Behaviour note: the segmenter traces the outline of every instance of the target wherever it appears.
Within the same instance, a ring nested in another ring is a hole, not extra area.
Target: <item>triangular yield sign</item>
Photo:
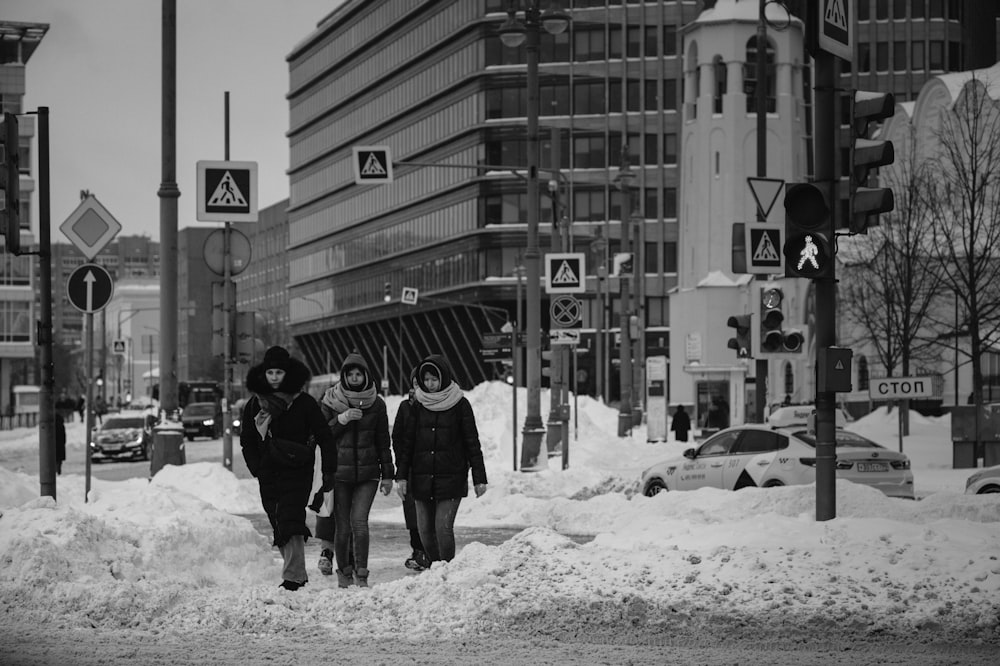
[[[767,219],[785,183],[783,179],[755,178],[748,178],[747,181],[756,204],[758,210],[764,219]]]
[[[208,206],[232,206],[240,208],[246,207],[247,203],[237,184],[229,171],[226,171],[223,177],[220,181],[208,202]]]

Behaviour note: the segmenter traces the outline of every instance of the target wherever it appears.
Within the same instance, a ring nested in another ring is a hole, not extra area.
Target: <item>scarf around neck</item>
[[[431,411],[444,411],[449,409],[459,402],[464,395],[464,393],[456,382],[452,381],[448,387],[436,392],[429,393],[418,387],[414,391],[414,395],[417,401],[426,408]]]
[[[274,417],[277,417],[284,413],[298,395],[298,393],[293,394],[287,393],[277,392],[272,394],[258,394],[257,396],[260,409],[255,416],[255,426],[262,439],[266,438],[268,433],[270,423]]]
[[[377,396],[374,383],[370,383],[367,387],[358,392],[346,389],[340,381],[326,390],[323,396],[321,402],[335,412],[339,414],[350,408],[368,409],[374,403]]]

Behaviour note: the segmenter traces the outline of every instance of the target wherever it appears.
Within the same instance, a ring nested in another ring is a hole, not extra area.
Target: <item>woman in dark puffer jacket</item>
[[[358,353],[350,353],[342,364],[339,382],[327,390],[321,401],[321,407],[328,420],[336,444],[337,470],[333,479],[335,530],[335,551],[339,587],[347,587],[353,582],[362,587],[368,587],[369,515],[379,485],[384,496],[391,492],[394,472],[386,405],[376,392],[374,380],[364,359]],[[349,547],[353,536],[354,564],[350,563]]]
[[[476,497],[481,497],[487,490],[487,479],[483,455],[472,408],[459,386],[453,380],[453,373],[444,356],[430,355],[418,365],[417,374],[418,387],[413,391],[416,402],[401,446],[397,451],[397,492],[402,499],[409,489],[414,499],[421,540],[430,561],[452,561],[456,551],[454,523],[461,500],[468,495],[468,477],[471,468]]]
[[[246,379],[246,388],[255,395],[243,407],[240,443],[247,466],[251,474],[258,479],[262,504],[274,532],[274,544],[281,552],[284,560],[282,588],[295,591],[307,583],[304,547],[305,541],[311,534],[305,522],[305,513],[312,487],[316,445],[321,446],[324,476],[332,477],[336,470],[336,459],[332,434],[315,399],[303,391],[312,374],[302,362],[291,357],[284,348],[276,346],[267,350],[262,363],[250,369]]]

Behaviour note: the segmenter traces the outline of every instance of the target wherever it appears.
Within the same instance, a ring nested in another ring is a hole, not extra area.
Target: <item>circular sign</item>
[[[230,228],[229,232],[230,238],[229,259],[231,275],[238,275],[248,267],[251,256],[251,243],[245,234],[238,230]],[[225,261],[224,257],[225,229],[216,229],[207,236],[203,246],[203,253],[205,261],[210,270],[217,275],[225,276]]]
[[[566,328],[575,326],[581,322],[582,307],[580,301],[574,297],[564,295],[552,299],[550,306],[550,313],[553,323],[557,326]]]
[[[114,285],[110,275],[104,267],[96,264],[83,264],[74,270],[67,281],[66,286],[67,295],[70,302],[76,309],[84,313],[93,313],[104,309],[110,300],[114,292]]]

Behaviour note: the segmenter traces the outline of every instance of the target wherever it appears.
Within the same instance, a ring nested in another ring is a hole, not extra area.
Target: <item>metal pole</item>
[[[407,395],[410,386],[405,385],[405,381],[406,373],[404,372],[405,356],[403,348],[402,319],[402,298],[397,305],[397,338],[399,365],[398,370],[400,393],[403,396]]]
[[[160,201],[160,234],[161,256],[160,294],[161,298],[160,325],[161,346],[160,351],[159,392],[161,408],[168,418],[175,418],[178,405],[177,364],[178,258],[178,200],[180,193],[176,181],[176,35],[177,30],[176,9],[176,0],[162,0],[162,83],[161,87],[162,107],[162,177],[158,193]]]
[[[515,268],[516,284],[516,310],[512,335],[512,377],[513,381],[512,390],[512,436],[513,470],[517,471],[518,467],[517,444],[517,391],[522,374],[520,369],[521,359],[521,349],[519,341],[519,332],[521,328],[522,315],[521,308],[521,272],[520,257]]]
[[[37,337],[40,348],[41,382],[39,414],[39,443],[40,451],[39,478],[41,495],[56,498],[56,473],[58,465],[56,454],[54,412],[54,374],[52,328],[52,278],[50,212],[49,132],[48,107],[38,108],[39,220],[39,282],[41,311]],[[89,435],[85,450],[89,453]]]
[[[93,313],[85,313],[84,317],[85,337],[85,359],[87,386],[85,408],[85,444],[84,448],[85,464],[85,503],[87,503],[91,486],[91,469],[92,465],[90,444],[94,425],[93,392]]]
[[[547,452],[550,457],[561,449],[565,441],[563,437],[561,419],[563,391],[565,384],[565,364],[562,349],[550,344],[550,405],[546,436]],[[554,254],[564,250],[563,230],[560,223],[559,198],[559,184],[558,179],[549,182],[549,192],[552,203],[551,249]],[[551,167],[557,177],[559,166],[559,143],[558,128],[550,128]]]
[[[233,383],[233,336],[234,328],[233,324],[236,311],[235,303],[230,302],[230,285],[234,283],[231,271],[231,222],[225,221],[224,229],[223,321],[224,373],[222,406],[223,430],[223,464],[226,470],[232,471],[233,463],[233,445],[230,405]],[[229,91],[224,91],[224,159],[228,161],[230,157],[230,134]]]
[[[766,112],[767,92],[766,78],[767,74],[766,63],[766,23],[765,10],[766,0],[759,0],[759,11],[756,40],[756,57],[755,69],[757,82],[755,91],[757,151],[756,160],[757,177],[765,177],[767,173],[767,116]],[[765,423],[765,417],[769,366],[767,358],[758,357],[755,361],[755,406],[754,423]],[[756,216],[759,222],[767,222],[759,209]]]
[[[629,276],[623,273],[619,278],[620,294],[619,345],[620,396],[617,434],[620,438],[631,434],[632,420],[632,362],[630,332],[630,303]],[[632,211],[630,181],[634,176],[630,169],[628,149],[628,126],[627,121],[628,97],[627,93],[628,83],[626,58],[621,59],[621,165],[617,180],[621,193],[620,252],[629,253],[629,230]],[[628,14],[626,6],[622,19],[622,32],[626,35],[628,28]]]
[[[540,461],[542,439],[545,432],[540,410],[541,370],[540,308],[541,304],[538,235],[539,196],[538,189],[538,131],[539,97],[538,81],[539,33],[540,26],[537,6],[533,3],[526,8],[527,54],[527,157],[528,164],[527,185],[527,245],[525,254],[527,287],[526,343],[527,349],[526,377],[527,387],[527,413],[524,424],[521,457],[521,471],[536,471],[546,466],[544,461]]]

